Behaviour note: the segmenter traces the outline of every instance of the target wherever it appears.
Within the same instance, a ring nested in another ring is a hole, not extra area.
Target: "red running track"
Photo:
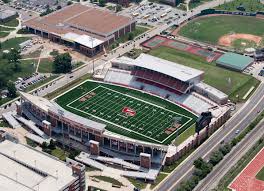
[[[235,191],[263,191],[264,189],[264,181],[258,180],[256,178],[257,173],[264,167],[264,147],[255,157],[243,170],[235,179],[229,186],[229,188]]]

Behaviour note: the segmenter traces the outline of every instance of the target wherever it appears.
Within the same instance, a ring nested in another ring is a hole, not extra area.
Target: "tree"
[[[104,7],[106,3],[106,1],[104,0],[99,0],[99,5],[100,7]]]
[[[128,32],[128,40],[133,40],[134,38],[134,33],[130,32],[129,34]]]
[[[231,148],[231,145],[228,143],[225,144],[225,145],[219,148],[219,151],[224,155],[225,155],[230,152]]]
[[[72,66],[71,61],[72,63],[72,58],[69,53],[62,53],[64,54],[59,54],[54,57],[54,61],[53,63],[54,69],[56,73],[66,73],[71,71],[72,70]]]
[[[9,82],[7,84],[8,95],[11,99],[12,98],[16,97],[16,88],[14,84],[15,83]]]
[[[20,71],[21,67],[20,69],[20,63],[19,59],[21,59],[21,57],[20,52],[16,49],[11,49],[10,52],[2,56],[5,57],[8,61],[8,62],[13,64],[14,66],[14,71]]]
[[[58,5],[56,9],[58,10],[62,8],[61,5]]]
[[[56,145],[54,141],[52,140],[54,139],[51,139],[48,147],[49,149],[54,150],[56,147]]]
[[[74,3],[72,1],[68,1],[67,3],[68,7],[70,5]]]
[[[202,158],[200,156],[199,158],[195,160],[193,164],[194,164],[194,165],[197,169],[201,169],[201,165],[202,166],[204,162]]]
[[[219,151],[215,151],[215,153],[214,151],[210,157],[209,162],[214,166],[219,163],[222,159],[223,158],[223,154]]]
[[[120,5],[116,5],[116,12],[120,12],[122,10],[122,6]]]

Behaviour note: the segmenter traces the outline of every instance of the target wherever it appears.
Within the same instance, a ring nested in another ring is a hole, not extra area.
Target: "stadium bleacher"
[[[173,90],[179,93],[186,93],[187,90],[189,86],[187,83],[181,81],[166,75],[153,71],[145,69],[144,70],[138,69],[131,71],[131,74],[137,77],[138,78],[143,79],[146,81],[144,82],[150,84],[154,84],[157,86],[161,88],[164,88],[168,90],[172,89]]]

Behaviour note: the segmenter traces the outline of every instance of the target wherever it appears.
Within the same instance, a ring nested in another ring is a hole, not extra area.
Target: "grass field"
[[[264,181],[264,166],[258,173],[256,176],[257,179],[260,180]]]
[[[225,16],[224,15],[220,16],[203,17],[191,21],[180,29],[179,34],[185,37],[199,41],[208,43],[213,44],[217,44],[220,37],[227,34],[234,33],[242,33],[255,35],[263,37],[264,35],[264,24],[263,19],[258,19],[254,17],[236,16]]]
[[[139,91],[126,89],[127,88],[88,81],[56,99],[56,102],[66,109],[72,112],[90,119],[107,124],[107,129],[113,132],[133,138],[160,144],[168,144],[193,124],[197,118],[195,115],[184,109],[163,99],[146,94]],[[168,129],[173,127],[173,123],[179,125],[179,127],[175,129]]]
[[[43,59],[42,58],[39,64],[38,72],[43,73],[52,73],[54,69],[53,68],[53,63],[52,59],[46,58]]]
[[[264,11],[264,5],[259,1],[261,0],[234,0],[234,1],[226,3],[223,4],[217,7],[214,8],[220,10],[234,11],[238,11],[237,8],[238,6],[243,5],[243,8],[244,6],[246,12],[253,12],[260,11]]]
[[[15,27],[17,27],[19,23],[19,21],[15,18],[12,19],[8,21],[3,23],[4,26]]]
[[[0,38],[3,38],[9,35],[9,32],[4,32],[0,31]]]
[[[216,66],[215,62],[209,63],[205,62],[204,59],[198,56],[190,54],[189,53],[170,48],[166,47],[159,47],[159,48],[151,50],[149,54],[171,61],[185,65],[194,68],[201,70],[205,72],[204,78],[204,82],[222,91],[227,94],[232,101],[240,101],[235,98],[237,94],[241,98],[246,94],[249,89],[253,86],[257,87],[260,82],[251,76],[247,75],[220,67]],[[230,77],[231,85],[227,82]]]

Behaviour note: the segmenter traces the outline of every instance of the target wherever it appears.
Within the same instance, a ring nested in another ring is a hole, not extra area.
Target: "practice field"
[[[216,60],[222,55],[221,53],[212,51],[196,46],[182,42],[174,40],[175,39],[169,39],[165,37],[158,35],[155,36],[149,39],[142,43],[142,47],[143,46],[150,49],[155,49],[160,47],[163,46],[169,47],[178,50],[188,52],[194,55],[196,55],[203,58],[208,62],[211,62]]]
[[[239,33],[240,34],[250,34],[258,36],[263,38],[264,32],[264,24],[263,19],[253,17],[239,16],[222,15],[220,16],[214,16],[202,17],[195,19],[191,21],[185,25],[179,30],[178,34],[191,39],[212,44],[218,44],[219,39],[223,36],[226,35]]]
[[[77,87],[56,99],[56,102],[69,111],[82,116],[102,123],[107,124],[107,129],[113,132],[129,137],[160,144],[170,144],[174,139],[188,128],[195,123],[197,116],[184,109],[179,106],[157,97],[135,90],[128,89],[123,87],[89,81],[86,82]]]

